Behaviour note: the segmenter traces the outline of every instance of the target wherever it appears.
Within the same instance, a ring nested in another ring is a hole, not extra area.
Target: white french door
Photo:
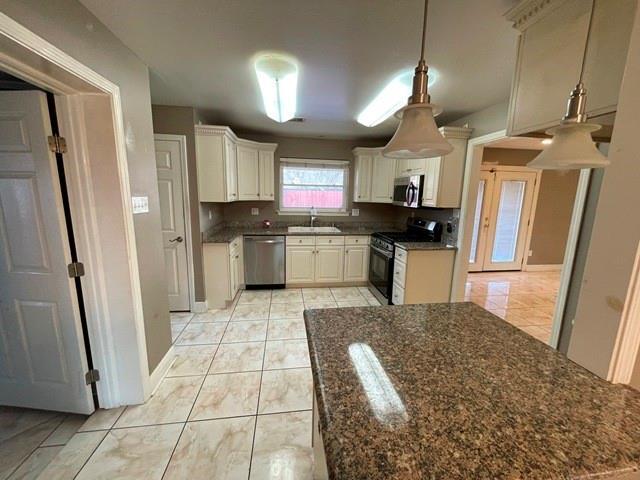
[[[523,262],[533,204],[534,194],[538,173],[524,169],[504,170],[494,169],[481,171],[473,228],[471,252],[469,262],[469,271],[521,270]]]
[[[88,368],[74,279],[69,277],[67,268],[71,258],[55,155],[48,150],[47,137],[52,133],[45,93],[34,91],[15,92],[0,92],[0,405],[6,405],[89,414],[94,410],[91,388],[86,384],[85,377]]]
[[[156,165],[157,171],[165,265],[166,282],[168,290],[170,311],[190,311],[190,302],[188,263],[186,245],[186,226],[183,187],[184,178],[182,170],[183,154],[180,141],[165,135],[156,135],[155,144]]]

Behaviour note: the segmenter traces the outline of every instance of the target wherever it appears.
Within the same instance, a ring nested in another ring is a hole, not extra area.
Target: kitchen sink
[[[288,226],[288,232],[293,233],[340,233],[340,230],[336,227],[318,227],[296,226]]]

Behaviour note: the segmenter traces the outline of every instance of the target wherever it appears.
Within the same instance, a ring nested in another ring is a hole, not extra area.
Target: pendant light
[[[559,125],[546,131],[548,135],[553,135],[553,140],[540,154],[526,165],[531,168],[545,170],[562,170],[592,168],[603,168],[610,164],[609,160],[598,150],[590,134],[600,129],[600,124],[587,123],[586,106],[586,91],[583,80],[587,51],[592,28],[595,0],[592,0],[589,21],[583,54],[579,81],[570,94],[565,115]]]
[[[403,159],[435,157],[445,155],[453,150],[452,146],[442,135],[439,131],[434,118],[443,110],[430,102],[430,97],[427,92],[428,80],[428,69],[424,57],[427,21],[428,0],[425,0],[422,37],[421,54],[420,59],[414,73],[412,95],[408,100],[408,105],[395,113],[396,117],[400,119],[400,123],[394,135],[389,142],[383,149],[383,155],[390,158],[399,158]]]

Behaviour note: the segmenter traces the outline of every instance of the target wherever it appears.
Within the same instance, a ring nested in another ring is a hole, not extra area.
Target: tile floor
[[[39,478],[48,480],[65,479],[230,479],[311,479],[313,456],[311,448],[312,428],[312,376],[302,313],[305,308],[334,308],[340,306],[380,305],[366,288],[343,287],[334,289],[316,288],[241,292],[232,308],[199,314],[171,314],[176,360],[154,394],[145,405],[98,411],[87,419],[40,411],[29,423],[12,420],[12,429],[0,429],[0,434],[9,437],[20,429],[34,429],[33,438],[14,454],[0,454],[0,479]],[[0,428],[5,423],[0,409]],[[73,428],[64,428],[65,423],[73,423]]]
[[[465,294],[465,300],[474,302],[545,343],[550,339],[553,315],[560,279],[560,271],[551,272],[490,272],[468,273]]]

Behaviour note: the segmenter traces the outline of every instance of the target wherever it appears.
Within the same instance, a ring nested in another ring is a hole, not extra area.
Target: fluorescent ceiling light
[[[540,142],[544,145],[548,145],[552,143],[553,141],[552,139],[546,138],[548,139],[544,139]]]
[[[295,117],[296,111],[296,104],[298,73],[298,68],[295,62],[289,57],[278,54],[265,54],[258,57],[254,62],[254,66],[263,100],[265,111],[268,117],[278,122],[285,122]]]
[[[381,123],[400,109],[407,104],[407,98],[411,95],[412,89],[412,70],[407,70],[394,77],[365,108],[357,117],[358,123],[368,127],[372,127]],[[436,75],[434,70],[432,69],[429,76],[428,86],[435,84]]]

